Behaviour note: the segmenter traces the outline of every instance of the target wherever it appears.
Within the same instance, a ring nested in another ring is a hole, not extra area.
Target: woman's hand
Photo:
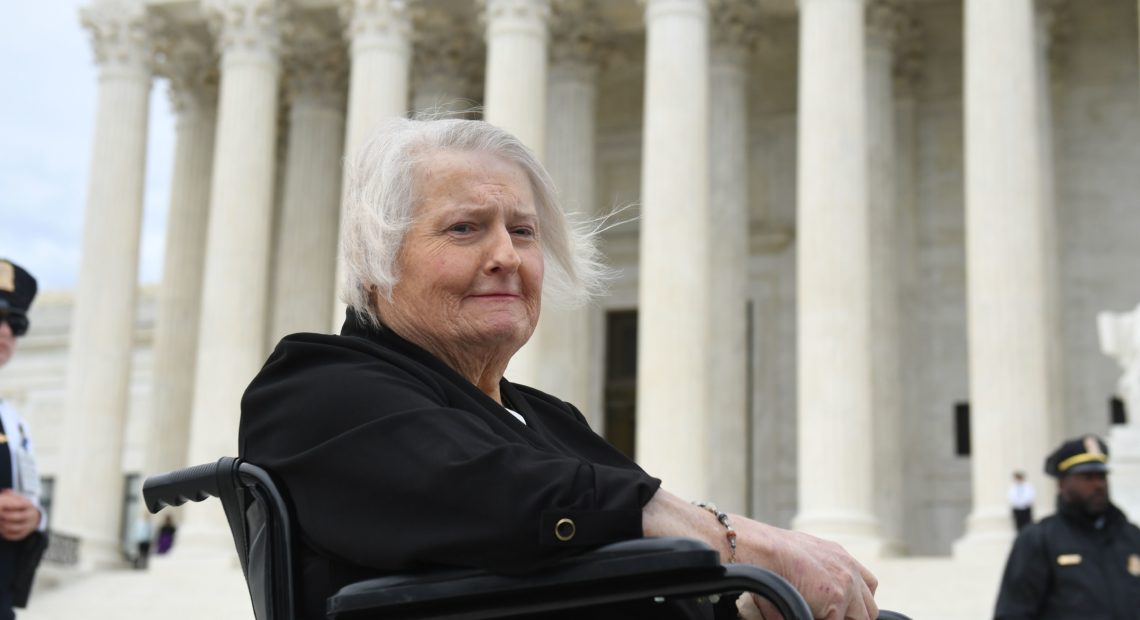
[[[737,515],[729,515],[737,535],[736,562],[754,564],[772,570],[789,581],[806,600],[815,618],[830,620],[874,620],[879,612],[873,598],[878,580],[839,545],[804,533],[781,529]],[[682,536],[698,539],[721,551],[722,560],[727,563],[732,557],[727,541],[725,528],[709,512],[660,489],[643,509],[643,533],[647,536]],[[738,601],[738,608],[744,617],[772,620],[780,618],[774,607],[761,598],[753,597],[752,601]]]
[[[785,620],[773,604],[766,599],[758,595],[744,591],[737,599],[735,603],[738,611],[738,616],[743,620]]]
[[[734,514],[730,519],[738,533],[737,561],[763,566],[779,574],[789,581],[804,597],[816,618],[831,620],[874,620],[879,613],[873,597],[878,584],[875,576],[836,543],[799,532],[781,529]],[[762,603],[759,608],[765,619],[771,618],[771,613]]]

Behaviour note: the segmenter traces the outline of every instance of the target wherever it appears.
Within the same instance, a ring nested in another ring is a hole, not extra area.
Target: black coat
[[[1140,529],[1128,522],[1120,510],[1111,504],[1102,528],[1096,528],[1092,520],[1059,503],[1057,513],[1023,530],[1016,539],[1005,569],[995,613],[995,620],[1135,620],[1140,618]]]
[[[340,335],[295,334],[282,340],[243,396],[239,438],[240,456],[273,472],[292,499],[302,538],[301,598],[308,615],[319,615],[324,599],[344,584],[367,576],[439,566],[477,567],[501,573],[524,572],[597,545],[642,536],[641,511],[661,484],[590,430],[582,415],[572,406],[542,392],[502,380],[500,388],[506,405],[526,418],[526,426],[511,416],[504,408],[429,353],[386,330],[369,330],[350,314]],[[562,542],[554,534],[555,523],[566,517],[576,524],[573,538]]]

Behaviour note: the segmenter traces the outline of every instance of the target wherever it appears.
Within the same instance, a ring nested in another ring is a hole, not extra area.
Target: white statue
[[[1117,393],[1125,404],[1130,427],[1140,428],[1140,304],[1130,313],[1117,313],[1103,312],[1098,315],[1098,325],[1101,349],[1106,354],[1114,358],[1125,372],[1118,382]]]

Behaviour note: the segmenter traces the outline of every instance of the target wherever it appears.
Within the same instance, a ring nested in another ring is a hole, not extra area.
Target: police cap
[[[1074,473],[1097,472],[1107,472],[1108,448],[1104,441],[1094,435],[1086,435],[1063,442],[1045,461],[1045,471],[1048,475],[1058,478]]]
[[[6,259],[0,259],[0,310],[14,310],[26,313],[30,307],[37,291],[37,282],[26,270]]]

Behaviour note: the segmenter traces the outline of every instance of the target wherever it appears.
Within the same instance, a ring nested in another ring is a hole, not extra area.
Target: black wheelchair
[[[395,620],[440,619],[457,620],[530,616],[559,611],[585,610],[630,602],[701,598],[715,603],[721,596],[750,591],[771,600],[787,620],[810,620],[812,615],[804,599],[786,580],[771,571],[750,565],[722,565],[717,552],[701,542],[683,538],[644,538],[603,546],[524,577],[508,577],[471,569],[452,569],[379,577],[347,585],[327,600],[328,620],[391,619]],[[147,478],[142,491],[149,512],[214,496],[221,500],[247,584],[256,620],[299,620],[295,599],[294,528],[286,498],[266,469],[230,456],[217,461]],[[880,620],[907,620],[906,616],[883,610]]]

